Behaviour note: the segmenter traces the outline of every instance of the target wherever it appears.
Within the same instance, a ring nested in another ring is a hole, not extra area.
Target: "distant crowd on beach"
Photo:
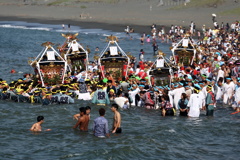
[[[151,32],[153,34],[147,36],[143,35],[141,41],[143,45],[145,41],[149,43],[157,44],[159,39],[162,42],[169,42],[176,43],[187,33],[193,36],[197,36],[196,44],[201,50],[201,55],[198,54],[200,61],[188,66],[178,64],[178,68],[171,77],[171,84],[157,84],[150,81],[147,72],[152,63],[144,60],[144,50],[140,51],[138,61],[136,57],[132,57],[129,69],[129,76],[118,79],[114,79],[111,73],[106,73],[104,79],[100,74],[98,65],[94,62],[91,63],[87,71],[82,71],[78,73],[73,71],[66,75],[64,84],[47,85],[43,87],[39,84],[34,75],[25,73],[24,77],[9,83],[0,78],[0,98],[3,100],[12,100],[16,102],[43,103],[43,105],[56,104],[64,104],[75,103],[75,99],[82,100],[87,100],[97,105],[104,106],[109,105],[111,102],[116,104],[115,108],[127,109],[131,107],[144,107],[148,109],[161,109],[161,116],[174,116],[178,113],[180,116],[199,117],[201,110],[205,110],[207,116],[213,116],[217,106],[223,104],[231,107],[238,112],[240,111],[240,30],[240,24],[238,20],[229,25],[228,23],[214,26],[213,28],[206,28],[204,24],[201,31],[196,30],[195,22],[191,22],[189,28],[184,28],[180,26],[171,26],[168,32],[163,28],[157,29],[156,25],[152,25]]]

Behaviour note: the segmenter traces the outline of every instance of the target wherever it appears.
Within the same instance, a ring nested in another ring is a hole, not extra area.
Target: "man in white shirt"
[[[178,103],[181,98],[182,93],[185,93],[185,88],[184,88],[182,83],[179,83],[179,88],[177,88],[173,90],[170,92],[168,93],[175,98],[173,98],[173,104],[174,102],[173,106],[174,104],[175,109],[178,109]]]
[[[136,84],[134,84],[132,85],[132,89],[133,90],[129,91],[129,95],[132,99],[132,101],[131,105],[134,106],[135,106],[135,99],[136,93],[137,95],[140,91],[140,90]]]
[[[121,92],[120,94],[119,92],[118,97],[117,96],[114,100],[114,102],[121,108],[127,109],[129,106],[128,98],[125,96],[123,97]]]
[[[218,81],[220,77],[224,78],[224,69],[223,71],[224,67],[222,64],[221,68],[219,68],[216,81]]]

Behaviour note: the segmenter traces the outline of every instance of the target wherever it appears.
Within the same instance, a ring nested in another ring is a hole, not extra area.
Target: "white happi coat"
[[[177,109],[178,107],[178,102],[181,98],[182,93],[185,93],[185,88],[183,87],[175,89],[174,90],[170,92],[170,95],[174,96],[173,97],[173,103],[175,108]]]
[[[223,88],[223,103],[226,104],[227,104],[228,101],[232,99],[231,98],[233,95],[235,87],[235,84],[232,82],[228,83],[230,84],[224,83]]]
[[[200,113],[200,109],[202,108],[202,100],[200,95],[198,94],[195,93],[191,94],[187,107],[188,106],[190,108],[188,114],[189,117],[199,117]]]
[[[222,86],[220,86],[216,85],[216,89],[217,87],[216,92],[216,100],[221,100],[222,98],[223,93],[222,89],[223,91]]]
[[[134,89],[136,90],[130,91],[129,90],[129,95],[132,99],[132,101],[131,105],[134,106],[135,106],[135,99],[136,93],[137,95],[140,91],[140,89],[138,88]]]
[[[240,100],[240,87],[236,89],[234,98],[235,100],[234,101],[236,102],[237,106],[240,106],[238,103]]]
[[[217,80],[218,81],[220,77],[224,78],[224,72],[221,68],[218,72],[217,77],[216,81]]]
[[[123,108],[125,103],[127,101],[128,99],[124,97],[116,97],[114,100],[115,103],[121,108]],[[127,105],[128,106],[129,106],[129,102],[126,103]]]
[[[168,92],[169,100],[170,103],[173,107],[173,96],[171,94],[172,91],[170,91]]]
[[[200,89],[198,96],[199,94],[202,104],[202,106],[205,106],[205,101],[206,97],[203,91],[201,90]]]

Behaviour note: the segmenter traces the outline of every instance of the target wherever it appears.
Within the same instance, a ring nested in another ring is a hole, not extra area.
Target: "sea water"
[[[240,113],[232,115],[233,110],[226,106],[218,105],[214,113],[214,117],[205,117],[205,111],[201,111],[200,118],[172,117],[161,117],[160,110],[148,110],[143,108],[133,107],[127,110],[120,110],[122,117],[122,134],[111,134],[110,138],[103,139],[94,137],[91,131],[93,120],[98,117],[98,110],[100,107],[92,104],[88,101],[82,101],[76,100],[76,104],[62,105],[55,105],[43,106],[38,104],[18,103],[7,101],[0,101],[0,160],[11,159],[42,159],[46,160],[59,159],[97,159],[101,160],[122,159],[126,160],[131,159],[167,159],[188,160],[199,159],[234,160],[240,157],[239,149],[240,141],[239,137],[240,117]],[[106,44],[105,37],[112,34],[117,36],[120,40],[119,45],[126,53],[129,52],[138,58],[139,50],[144,48],[146,61],[155,61],[151,44],[140,45],[140,35],[136,33],[131,34],[131,38],[123,32],[115,32],[98,29],[83,29],[79,26],[71,26],[70,30],[66,29],[62,31],[61,24],[53,25],[19,22],[0,22],[0,78],[8,81],[15,80],[22,77],[23,73],[32,73],[32,69],[27,62],[29,57],[36,57],[42,49],[41,44],[47,41],[55,43],[54,48],[63,43],[65,38],[60,35],[68,32],[79,33],[78,39],[83,46],[92,49],[88,59],[93,60],[96,46],[103,50]],[[73,119],[73,115],[79,112],[78,108],[87,105],[92,108],[89,126],[89,132],[81,132],[72,128],[77,121]],[[31,126],[39,115],[45,116],[45,121],[42,125],[43,129],[52,129],[52,131],[35,134],[29,131]],[[111,128],[113,115],[109,106],[104,107],[106,110],[106,117],[109,123],[109,128]],[[158,42],[159,48],[170,56],[169,44]],[[10,74],[11,69],[15,69],[17,74]]]

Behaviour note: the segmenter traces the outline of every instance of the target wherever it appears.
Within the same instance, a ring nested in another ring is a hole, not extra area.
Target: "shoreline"
[[[195,7],[179,5],[177,6],[165,4],[165,5],[159,7],[157,1],[148,1],[144,0],[134,1],[121,0],[117,3],[112,4],[106,3],[96,3],[98,2],[87,3],[81,2],[77,3],[70,3],[66,6],[62,5],[48,5],[49,1],[39,1],[33,4],[22,3],[25,1],[9,0],[3,0],[0,4],[0,21],[20,21],[45,24],[57,24],[62,26],[62,24],[76,26],[87,29],[102,29],[117,32],[124,32],[127,26],[134,29],[134,33],[144,34],[151,34],[151,28],[152,24],[156,24],[158,29],[164,26],[166,33],[170,29],[171,25],[181,26],[188,29],[192,20],[196,25],[196,29],[201,30],[203,24],[205,24],[207,28],[209,27],[213,28],[212,15],[213,13],[217,14],[217,19],[219,26],[222,21],[224,24],[233,22],[239,19],[239,15],[225,15],[220,13],[224,11],[230,11],[237,8],[236,4],[232,2],[220,5],[216,8],[208,7],[209,6],[201,7],[195,6]]]
[[[115,32],[125,32],[124,30],[126,27],[128,25],[134,29],[134,33],[138,33],[141,34],[145,32],[147,35],[148,31],[150,33],[151,30],[149,25],[143,25],[127,24],[123,24],[107,23],[103,22],[85,21],[77,21],[70,19],[61,19],[63,20],[57,19],[48,19],[48,20],[40,18],[25,18],[21,17],[5,16],[0,16],[0,21],[20,21],[32,23],[51,24],[59,24],[60,27],[64,23],[66,27],[69,24],[71,24],[71,26],[78,26],[84,29],[98,29],[109,30]]]

